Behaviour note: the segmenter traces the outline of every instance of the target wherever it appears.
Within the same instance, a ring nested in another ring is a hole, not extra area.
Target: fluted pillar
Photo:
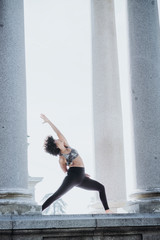
[[[142,0],[138,1],[127,0],[128,10],[129,50],[130,48],[130,70],[131,90],[133,118],[134,139],[135,153],[135,166],[136,170],[135,181],[136,185],[131,195],[133,202],[130,211],[137,212],[153,212],[160,211],[160,135],[160,34],[157,1],[155,0]]]
[[[0,212],[5,214],[10,213],[22,213],[30,210],[31,206],[31,194],[28,190],[28,178],[27,155],[27,144],[26,115],[26,92],[25,69],[24,33],[24,25],[23,0],[0,0],[0,108],[1,112],[0,117]]]
[[[114,6],[114,0],[92,0],[91,3],[92,29],[92,46],[93,80],[93,106],[94,128],[95,156],[95,172],[96,178],[105,185],[107,195],[109,202],[110,208],[118,208],[123,206],[126,199],[125,172],[124,161],[123,141],[122,120],[119,79],[118,61],[117,54],[117,47],[115,23]]]

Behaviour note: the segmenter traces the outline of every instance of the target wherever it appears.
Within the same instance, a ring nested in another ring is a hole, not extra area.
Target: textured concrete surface
[[[114,1],[98,0],[93,0],[91,3],[92,31],[92,46],[93,88],[93,104],[94,126],[95,156],[95,167],[96,179],[103,183],[105,186],[108,199],[110,202],[110,207],[116,207],[124,201],[126,200],[125,177],[124,157],[123,146],[122,119],[120,94],[119,77],[118,67],[117,48],[115,23],[114,8]]]
[[[22,216],[0,217],[0,239],[7,240],[13,239],[16,240],[45,240],[59,239],[62,240],[70,239],[83,240],[125,240],[158,240],[160,236],[160,214],[124,214],[100,215],[94,214],[96,215],[68,215],[46,216]]]
[[[18,200],[16,199],[14,202],[13,200],[7,201],[3,201],[3,203],[0,202],[0,216],[2,215],[6,216],[15,215],[31,215],[35,214],[36,215],[40,215],[42,207],[41,206],[36,204],[35,202],[31,202],[30,200],[24,200],[26,201]]]
[[[160,108],[159,106],[160,98],[160,38],[159,21],[157,1],[155,0],[145,0],[137,1],[127,0],[128,8],[128,16],[129,38],[130,58],[131,84],[132,106],[133,114],[134,134],[136,177],[135,175],[136,189],[138,196],[144,198],[152,198],[154,192],[154,198],[160,199],[160,179],[159,175],[160,169],[160,147],[159,149],[160,141]],[[148,193],[147,197],[146,197],[146,193]],[[156,191],[157,197],[155,194]]]
[[[1,108],[0,120],[0,188],[27,188],[28,181],[27,162],[27,142],[26,119],[26,93],[25,70],[24,35],[23,2],[22,0],[1,0],[0,3],[0,70],[0,110]]]

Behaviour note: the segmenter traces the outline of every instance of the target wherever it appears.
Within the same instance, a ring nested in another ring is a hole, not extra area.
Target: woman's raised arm
[[[48,123],[57,135],[59,139],[63,141],[64,142],[66,146],[70,146],[69,145],[66,138],[64,136],[56,126],[43,114],[40,115],[40,117],[45,121],[42,123]]]

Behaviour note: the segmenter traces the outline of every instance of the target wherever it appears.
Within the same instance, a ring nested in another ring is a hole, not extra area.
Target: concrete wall
[[[160,240],[160,214],[127,214],[111,215],[103,214],[99,215],[95,214],[96,215],[71,215],[37,216],[11,216],[0,218],[0,240],[52,240],[56,239],[63,240],[142,240]]]

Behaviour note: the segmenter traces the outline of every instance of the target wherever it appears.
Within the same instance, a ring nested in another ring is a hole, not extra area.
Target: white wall
[[[25,12],[25,27],[26,59],[27,91],[28,135],[30,136],[28,140],[30,144],[28,151],[29,173],[32,176],[40,176],[44,177],[44,181],[37,186],[36,197],[37,202],[47,193],[54,192],[63,180],[64,174],[59,167],[58,162],[58,158],[50,155],[43,151],[43,145],[44,139],[47,135],[51,134],[55,135],[49,126],[43,125],[40,117],[40,113],[46,114],[65,135],[71,145],[77,149],[85,162],[86,171],[93,176],[94,172],[93,159],[92,115],[91,60],[91,35],[90,0],[24,0]],[[74,197],[79,203],[79,209],[75,209],[76,212],[80,211],[81,199],[76,197],[78,193],[84,192],[83,196],[85,202],[85,193],[90,195],[86,195],[86,206],[90,200],[91,193],[78,190],[64,196],[69,203],[73,197],[72,209],[74,209]]]

